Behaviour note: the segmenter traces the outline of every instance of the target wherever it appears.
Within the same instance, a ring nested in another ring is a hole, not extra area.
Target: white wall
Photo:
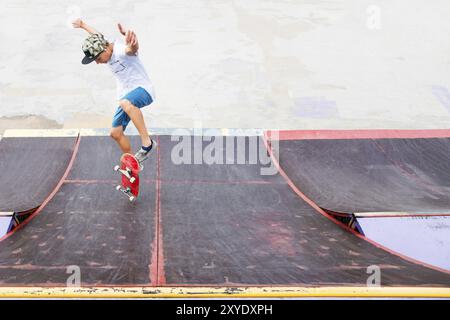
[[[0,117],[35,114],[57,121],[65,127],[107,127],[116,107],[115,96],[115,83],[107,67],[102,65],[81,66],[83,31],[70,29],[66,24],[71,12],[78,7],[84,19],[109,37],[119,37],[115,24],[119,21],[136,30],[141,46],[141,56],[155,85],[158,101],[144,112],[150,127],[193,127],[195,119],[207,127],[310,129],[331,128],[449,128],[450,121],[450,3],[446,0],[338,0],[316,1],[286,0],[183,0],[123,1],[102,0],[90,1],[0,0]],[[379,22],[375,17],[378,9],[381,15]]]

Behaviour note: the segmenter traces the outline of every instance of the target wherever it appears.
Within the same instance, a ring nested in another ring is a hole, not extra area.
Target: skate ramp
[[[261,175],[262,164],[238,164],[236,148],[232,158],[224,146],[215,150],[223,153],[226,164],[194,164],[194,137],[185,136],[190,142],[192,163],[174,164],[173,153],[182,138],[174,141],[169,135],[156,136],[158,147],[146,163],[142,178],[142,192],[137,203],[132,204],[114,188],[120,178],[112,169],[120,154],[110,137],[80,136],[78,149],[72,169],[59,190],[43,209],[22,229],[0,242],[0,285],[4,288],[39,287],[44,289],[26,291],[36,293],[67,285],[68,272],[74,266],[80,269],[82,287],[91,288],[90,294],[101,293],[104,288],[127,288],[117,293],[141,292],[142,296],[159,294],[151,288],[191,288],[195,292],[207,295],[214,288],[221,288],[222,294],[232,294],[241,288],[263,288],[267,294],[288,288],[294,293],[308,292],[309,288],[333,288],[332,292],[367,287],[368,271],[375,266],[381,269],[381,288],[433,288],[446,290],[450,282],[450,274],[400,255],[351,232],[334,220],[324,215],[296,193],[284,175]],[[201,142],[204,153],[211,141],[224,137],[214,137]],[[264,138],[258,137],[258,148],[265,148]],[[281,165],[286,154],[281,143]],[[138,137],[132,137],[134,147],[139,145]],[[173,294],[184,292],[171,289]]]
[[[14,135],[14,131],[10,131],[0,141],[0,212],[22,212],[39,207],[54,189],[60,180],[67,168],[72,155],[77,137],[77,133],[68,131],[60,132],[60,136],[44,137],[40,136],[35,132],[34,137],[22,137]]]
[[[304,194],[321,207],[333,211],[345,213],[366,212],[413,212],[434,214],[450,212],[450,132],[416,131],[409,134],[393,131],[372,131],[372,137],[366,132],[353,131],[336,133],[332,132],[315,137],[310,131],[292,131],[285,134],[281,133],[282,138],[279,142],[280,165],[296,185],[301,189]]]

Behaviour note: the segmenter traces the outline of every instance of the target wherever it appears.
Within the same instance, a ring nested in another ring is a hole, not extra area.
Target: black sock
[[[153,145],[152,139],[151,142],[150,146],[147,147],[143,146],[142,145],[142,149],[146,151],[147,152],[148,152],[152,149]]]

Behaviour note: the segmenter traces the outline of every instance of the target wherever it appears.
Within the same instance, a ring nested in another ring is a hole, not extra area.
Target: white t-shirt
[[[115,40],[112,55],[108,63],[108,65],[116,78],[117,88],[117,99],[119,100],[128,93],[138,87],[142,87],[150,94],[153,100],[155,99],[154,91],[152,83],[143,66],[137,54],[135,55],[127,55],[125,51],[126,47],[124,43]]]

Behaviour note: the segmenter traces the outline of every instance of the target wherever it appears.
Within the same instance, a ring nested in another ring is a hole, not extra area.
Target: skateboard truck
[[[131,194],[131,190],[128,186],[126,189],[123,189],[121,185],[117,185],[116,188],[117,191],[120,191],[125,194],[129,198],[130,202],[133,202],[136,198],[135,196]]]
[[[119,168],[121,167],[117,165],[114,167],[114,171],[118,172],[122,174],[128,178],[131,183],[134,183],[136,179],[136,178],[131,176],[132,174],[132,170],[127,167],[126,168],[125,170]],[[119,190],[118,188],[117,190]]]

